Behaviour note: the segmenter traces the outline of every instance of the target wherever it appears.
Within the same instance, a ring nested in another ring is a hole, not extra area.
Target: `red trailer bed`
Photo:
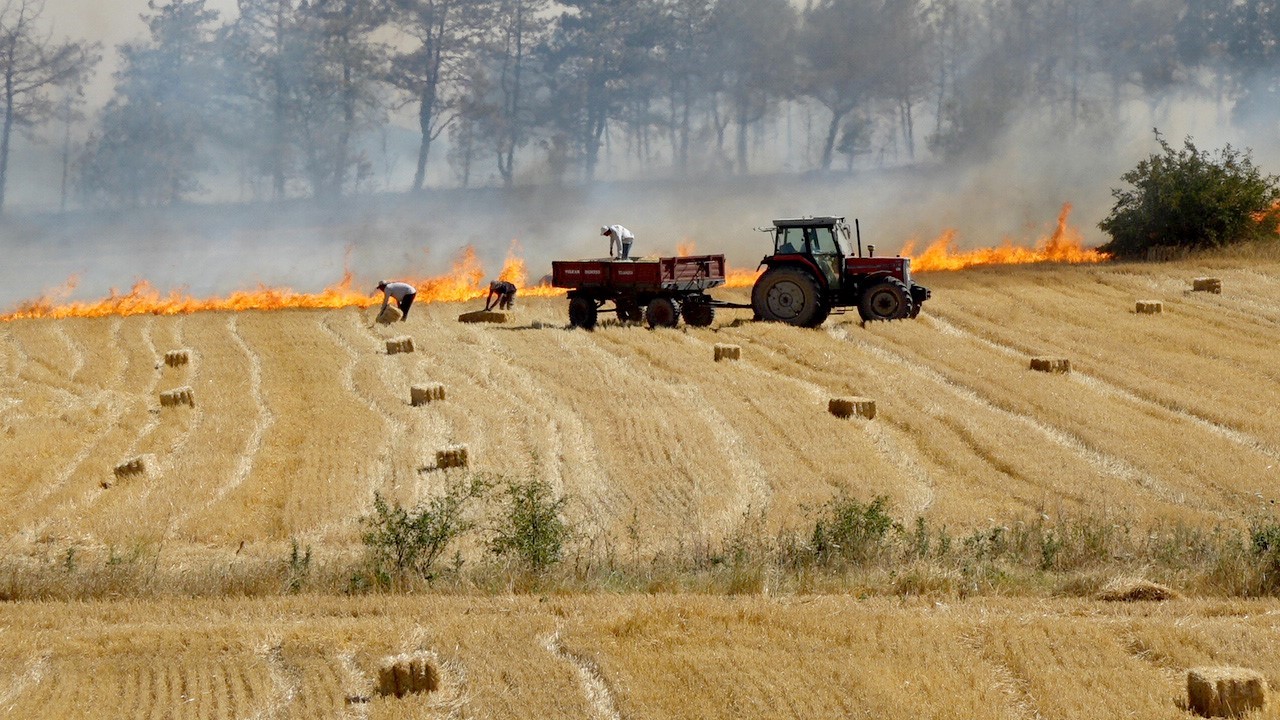
[[[646,291],[655,292],[666,290],[680,293],[706,290],[722,285],[725,280],[725,257],[721,254],[677,257],[647,257],[629,260],[596,259],[590,260],[552,261],[552,284],[557,287],[573,289],[589,288],[602,289],[615,289],[632,292]]]

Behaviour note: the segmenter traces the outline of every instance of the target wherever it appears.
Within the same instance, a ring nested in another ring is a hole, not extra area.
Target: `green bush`
[[[491,552],[498,557],[513,556],[526,569],[534,573],[543,573],[561,560],[565,543],[571,538],[572,532],[560,516],[567,502],[567,497],[553,497],[550,486],[544,482],[535,480],[523,484],[511,483],[506,486],[506,511],[489,544]]]
[[[385,579],[394,574],[414,573],[432,580],[436,563],[451,543],[475,525],[467,516],[467,509],[471,501],[483,495],[490,484],[481,478],[472,477],[451,482],[443,494],[408,510],[397,505],[389,506],[380,495],[375,494],[373,514],[362,519],[365,530],[361,538],[370,555],[376,577]]]
[[[812,533],[812,550],[819,563],[829,564],[837,560],[857,564],[865,564],[876,558],[887,547],[890,530],[902,531],[902,527],[888,514],[889,500],[886,496],[878,496],[869,503],[863,504],[852,498],[842,497],[830,501],[822,506]]]
[[[1280,214],[1277,202],[1280,197],[1280,177],[1264,174],[1253,164],[1250,151],[1241,152],[1228,145],[1215,153],[1199,150],[1188,137],[1181,150],[1174,150],[1157,131],[1156,136],[1163,152],[1150,155],[1121,178],[1133,188],[1111,190],[1116,202],[1109,216],[1098,225],[1113,238],[1101,250],[1126,258],[1141,258],[1151,246],[1177,246],[1187,248],[1209,248],[1275,236]]]

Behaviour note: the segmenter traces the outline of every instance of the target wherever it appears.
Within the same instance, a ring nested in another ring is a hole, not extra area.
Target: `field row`
[[[792,718],[796,717],[979,718],[1185,717],[1185,670],[1200,665],[1241,665],[1261,671],[1273,685],[1280,679],[1279,607],[1274,603],[1175,603],[1118,607],[1089,602],[1051,601],[1028,607],[1010,602],[906,603],[815,596],[786,599],[635,596],[627,598],[305,598],[258,601],[13,605],[0,608],[3,637],[0,714],[5,717],[321,718],[330,717]],[[407,653],[429,660],[440,670],[438,690],[399,698],[377,695],[375,681],[387,657]]]
[[[23,547],[130,546],[168,542],[225,548],[297,538],[318,545],[352,545],[375,492],[408,505],[439,491],[447,472],[434,469],[435,451],[457,442],[468,446],[473,470],[511,480],[539,479],[570,498],[570,520],[583,534],[654,551],[724,538],[757,515],[771,528],[802,528],[816,506],[841,494],[890,497],[896,514],[961,529],[1029,517],[1095,513],[1134,523],[1236,524],[1272,510],[1280,451],[1274,348],[1280,340],[1280,283],[1262,269],[1223,270],[1223,295],[1184,292],[1187,276],[1207,269],[1174,265],[1004,269],[924,276],[936,293],[919,320],[864,326],[837,314],[817,331],[745,321],[746,312],[722,312],[711,328],[662,331],[608,324],[591,333],[565,329],[564,300],[523,300],[513,323],[489,327],[455,323],[461,305],[424,305],[407,323],[376,329],[355,309],[15,322],[0,326],[0,528]],[[876,420],[838,420],[825,412],[828,398],[849,394],[876,399]],[[1027,370],[1030,355],[1068,356],[1075,371],[1062,377]],[[408,388],[427,381],[445,385],[446,401],[411,407]],[[158,393],[185,385],[192,388],[195,406],[160,407]],[[400,332],[413,336],[417,352],[388,356],[383,340]],[[146,473],[117,479],[112,468],[133,456],[146,459]],[[1136,315],[1132,301],[1149,296],[1166,302],[1162,316]],[[713,362],[715,343],[740,344],[740,362]],[[161,363],[165,351],[190,347],[191,364],[174,368]]]

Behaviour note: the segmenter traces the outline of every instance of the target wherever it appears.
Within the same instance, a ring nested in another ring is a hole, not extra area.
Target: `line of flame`
[[[1010,238],[998,247],[969,250],[960,250],[955,247],[956,230],[946,230],[919,254],[915,253],[915,241],[908,241],[900,252],[902,256],[911,258],[913,271],[922,272],[964,269],[970,267],[991,265],[1026,264],[1047,262],[1070,263],[1096,263],[1108,261],[1112,256],[1096,249],[1084,247],[1082,234],[1068,223],[1072,207],[1071,203],[1065,203],[1060,212],[1055,229],[1051,235],[1038,241],[1034,247],[1016,246]]]
[[[380,304],[382,300],[380,292],[356,290],[353,273],[347,269],[340,281],[315,293],[298,292],[290,288],[259,287],[208,298],[198,298],[179,290],[163,292],[144,280],[137,281],[128,292],[122,293],[113,288],[106,298],[89,301],[66,301],[78,282],[74,276],[62,287],[51,290],[38,298],[20,303],[14,311],[0,316],[0,323],[21,319],[151,315],[175,315],[209,311],[271,310],[291,308],[317,309],[354,307],[363,308]],[[418,288],[418,302],[461,302],[486,297],[488,289],[484,269],[472,247],[466,247],[449,272],[440,276],[407,277],[402,279]],[[516,284],[520,295],[545,297],[563,294],[564,290],[540,283],[529,287],[523,259],[518,258],[518,245],[514,241],[499,277]]]

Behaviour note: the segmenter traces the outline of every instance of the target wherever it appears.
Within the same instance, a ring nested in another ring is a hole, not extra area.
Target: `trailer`
[[[708,290],[724,284],[726,273],[725,255],[720,254],[673,257],[645,257],[627,260],[601,259],[552,261],[552,285],[568,289],[570,324],[585,329],[594,328],[601,313],[615,313],[619,320],[636,322],[645,320],[650,327],[676,327],[681,317],[691,326],[709,326],[713,321],[715,307],[720,305],[707,294]]]

